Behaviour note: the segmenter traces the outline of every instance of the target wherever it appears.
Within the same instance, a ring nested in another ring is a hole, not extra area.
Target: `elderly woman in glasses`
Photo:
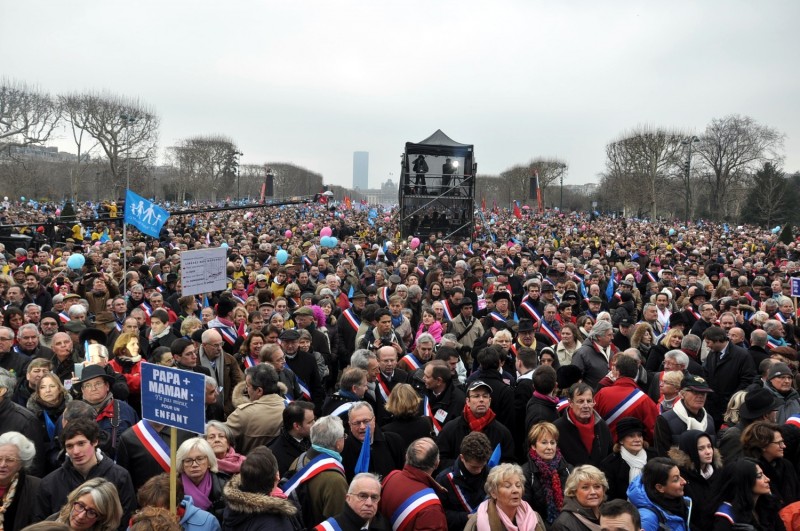
[[[0,436],[0,489],[2,505],[0,512],[0,529],[20,529],[34,522],[33,515],[33,507],[41,479],[26,475],[26,469],[30,468],[36,452],[34,445],[28,438],[18,432],[11,431]]]
[[[72,531],[113,531],[119,527],[123,512],[117,490],[113,483],[101,478],[93,478],[82,484],[69,494],[66,503],[56,517],[56,521],[68,525]]]
[[[204,438],[196,437],[184,441],[178,449],[176,457],[179,477],[184,489],[185,495],[191,496],[194,505],[213,514],[221,521],[224,507],[223,488],[229,476],[219,474],[218,461],[211,446]]]

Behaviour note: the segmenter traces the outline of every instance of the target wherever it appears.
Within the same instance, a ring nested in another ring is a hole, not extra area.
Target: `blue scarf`
[[[315,450],[320,453],[326,454],[336,459],[337,461],[342,462],[342,458],[340,454],[334,450],[326,448],[313,444],[310,446]]]

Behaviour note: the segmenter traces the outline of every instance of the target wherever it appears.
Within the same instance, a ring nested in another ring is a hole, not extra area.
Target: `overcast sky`
[[[799,1],[533,1],[259,1],[84,1],[56,2],[0,0],[0,75],[34,84],[53,93],[101,89],[143,100],[161,116],[160,147],[197,134],[224,134],[236,141],[246,163],[291,162],[323,174],[325,182],[351,187],[353,151],[369,151],[370,186],[397,176],[405,141],[419,142],[439,128],[456,141],[474,144],[480,174],[494,174],[538,156],[558,157],[570,164],[565,184],[593,183],[604,168],[606,143],[642,123],[700,134],[712,118],[733,114],[747,115],[786,134],[785,170],[800,171],[800,73],[796,29],[800,13]],[[65,137],[58,146],[71,150]]]

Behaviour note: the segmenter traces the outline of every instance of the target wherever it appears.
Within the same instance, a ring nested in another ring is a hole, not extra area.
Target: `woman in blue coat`
[[[627,492],[628,498],[639,510],[642,522],[642,528],[646,531],[657,531],[661,529],[669,529],[673,531],[688,531],[692,505],[691,499],[684,496],[684,487],[687,481],[682,478],[677,465],[672,459],[660,457],[648,461],[641,474],[632,480]]]

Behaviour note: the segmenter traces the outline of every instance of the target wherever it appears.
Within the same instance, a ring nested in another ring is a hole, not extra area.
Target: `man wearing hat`
[[[702,431],[708,434],[713,442],[716,436],[715,424],[713,419],[704,408],[708,395],[715,393],[704,378],[690,374],[684,377],[681,383],[680,400],[669,410],[657,417],[655,425],[655,447],[659,456],[666,456],[671,447],[678,446],[681,434],[690,429]]]
[[[602,310],[602,306],[603,302],[601,298],[597,295],[593,295],[586,299],[585,298],[586,310],[580,315],[585,315],[590,317],[596,322],[597,317]]]
[[[691,286],[689,289],[690,293],[689,298],[691,304],[682,312],[684,315],[684,320],[688,329],[690,329],[694,326],[695,322],[701,319],[701,314],[700,309],[702,304],[706,302],[708,298],[706,293],[702,288],[695,286]]]
[[[356,350],[356,339],[362,320],[362,312],[366,304],[367,297],[362,291],[356,291],[349,299],[351,304],[350,308],[343,310],[341,315],[337,322],[337,328],[336,333],[338,334],[337,349],[338,364],[339,368],[343,368],[349,365],[350,355]]]
[[[498,421],[494,412],[491,408],[492,396],[492,386],[481,380],[475,380],[467,387],[466,405],[461,416],[454,420],[445,423],[437,439],[443,468],[452,464],[459,454],[461,442],[465,436],[474,431],[483,433],[489,438],[490,444],[493,449],[500,445],[502,462],[514,462],[514,444],[510,430]]]
[[[731,396],[737,391],[746,389],[750,384],[759,381],[754,364],[753,359],[747,351],[732,344],[723,329],[713,325],[705,331],[703,338],[709,351],[703,366],[710,386],[715,392],[710,398],[706,408],[715,421],[715,425],[721,425],[724,413]]]
[[[93,364],[84,367],[81,377],[76,385],[82,396],[82,400],[92,406],[96,415],[96,421],[101,429],[108,436],[101,442],[101,449],[113,458],[116,453],[116,449],[122,433],[138,422],[138,416],[132,407],[125,402],[114,398],[111,389],[115,379],[104,370],[100,365]],[[98,346],[106,349],[103,345]]]
[[[293,397],[297,399],[301,399],[315,403],[315,413],[319,415],[326,396],[324,387],[314,355],[310,352],[299,351],[299,345],[300,333],[296,330],[286,330],[280,335],[281,347],[286,358],[286,363],[295,375],[302,392],[302,397]]]
[[[731,462],[742,455],[741,435],[748,426],[758,421],[763,421],[772,423],[776,422],[777,413],[783,404],[782,399],[774,395],[766,388],[753,385],[748,390],[744,400],[739,409],[739,422],[725,431],[719,443],[719,449],[724,462]]]
[[[497,323],[502,323],[510,327],[512,325],[516,323],[513,312],[510,310],[511,306],[511,294],[507,291],[504,290],[500,291],[495,291],[492,296],[492,300],[494,304],[494,310],[490,311],[484,319],[482,324],[485,331],[493,328],[497,328]]]
[[[462,353],[470,353],[475,343],[484,333],[483,325],[474,315],[474,307],[472,298],[465,297],[461,299],[458,314],[447,324],[447,333],[454,334],[458,342],[461,346]]]
[[[332,382],[336,381],[338,366],[332,356],[330,342],[325,333],[317,329],[313,310],[307,306],[303,306],[295,311],[293,315],[297,330],[307,330],[312,338],[311,351],[321,353],[329,366],[330,374],[330,378]]]
[[[792,386],[795,376],[787,364],[781,362],[772,364],[769,371],[765,388],[771,392],[775,398],[782,401],[782,405],[778,408],[777,417],[774,421],[781,425],[786,423],[787,418],[796,415],[800,415],[800,396],[796,390]]]

